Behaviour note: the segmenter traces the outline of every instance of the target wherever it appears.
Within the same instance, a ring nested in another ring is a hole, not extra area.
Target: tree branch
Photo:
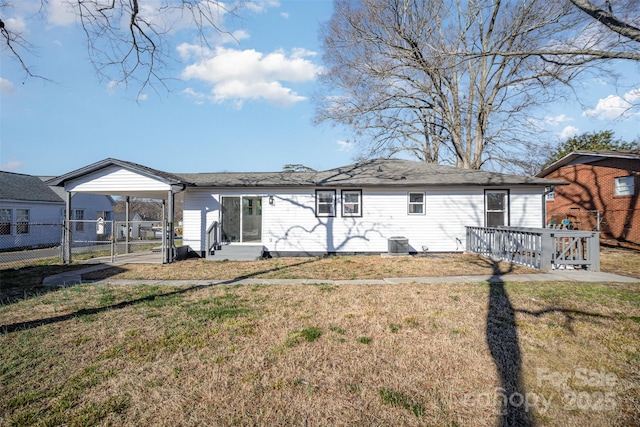
[[[570,0],[575,6],[613,31],[636,42],[640,42],[640,29],[621,20],[612,13],[609,2],[609,12],[605,11],[595,5],[588,0]]]

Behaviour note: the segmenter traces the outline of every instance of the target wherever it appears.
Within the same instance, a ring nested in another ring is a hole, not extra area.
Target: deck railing
[[[220,225],[218,221],[214,221],[207,230],[206,235],[206,257],[212,254],[212,251],[219,250],[221,245],[221,229]]]
[[[572,230],[537,228],[509,227],[466,227],[466,251],[542,270],[547,270],[563,268],[575,268],[599,271],[600,267],[599,248],[599,232]]]

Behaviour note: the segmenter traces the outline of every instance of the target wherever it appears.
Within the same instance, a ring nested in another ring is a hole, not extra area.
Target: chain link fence
[[[602,219],[599,211],[591,210],[570,209],[565,211],[547,213],[547,225],[551,228],[557,228],[577,230],[588,231],[600,231],[602,222]]]
[[[55,263],[61,261],[61,244],[63,236],[63,229],[62,224],[58,223],[54,224],[41,223],[19,222],[11,223],[5,222],[0,224],[0,268],[18,267],[30,264],[44,260]]]
[[[71,234],[71,251],[73,260],[83,260],[98,259],[112,261],[119,255],[148,251],[161,252],[163,228],[159,226],[153,226],[149,222],[123,221],[105,221],[100,220],[72,220],[68,222]],[[17,268],[38,263],[61,263],[63,259],[63,242],[65,238],[65,232],[64,223],[52,224],[45,224],[21,222],[17,223],[0,223],[0,269],[11,268]]]
[[[601,241],[610,244],[630,245],[630,247],[640,246],[640,210],[634,209],[621,209],[601,211],[591,210],[570,209],[565,211],[547,213],[547,225],[551,228],[556,228],[589,231],[599,231]]]

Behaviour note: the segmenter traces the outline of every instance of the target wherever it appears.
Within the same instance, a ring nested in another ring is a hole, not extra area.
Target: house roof
[[[215,173],[193,173],[175,174],[184,181],[200,187],[290,187],[294,186],[337,187],[352,187],[375,186],[385,187],[412,186],[524,186],[546,186],[562,183],[534,177],[525,177],[484,171],[464,169],[415,161],[395,159],[375,159],[325,171],[305,172],[237,173],[233,172]]]
[[[42,181],[39,177],[35,176],[0,171],[0,200],[10,200],[40,202],[51,202],[64,203],[62,199]]]
[[[63,186],[67,182],[110,166],[118,166],[144,174],[150,175],[163,182],[187,186],[228,188],[249,187],[255,188],[280,187],[395,187],[428,186],[544,186],[565,184],[561,181],[555,181],[534,177],[526,177],[485,171],[464,169],[441,165],[415,161],[396,159],[374,159],[324,171],[299,172],[293,171],[267,172],[227,172],[205,173],[179,173],[171,174],[130,162],[109,158],[47,181],[49,185]]]
[[[538,177],[544,177],[556,170],[566,165],[585,164],[603,160],[607,158],[618,158],[625,159],[640,160],[640,150],[582,150],[580,151],[575,151],[569,154],[548,166],[536,175]]]

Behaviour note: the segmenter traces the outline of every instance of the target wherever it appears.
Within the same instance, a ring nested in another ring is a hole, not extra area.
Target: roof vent
[[[395,236],[388,239],[388,253],[391,255],[409,255],[408,244],[408,239],[404,237],[399,236]]]

